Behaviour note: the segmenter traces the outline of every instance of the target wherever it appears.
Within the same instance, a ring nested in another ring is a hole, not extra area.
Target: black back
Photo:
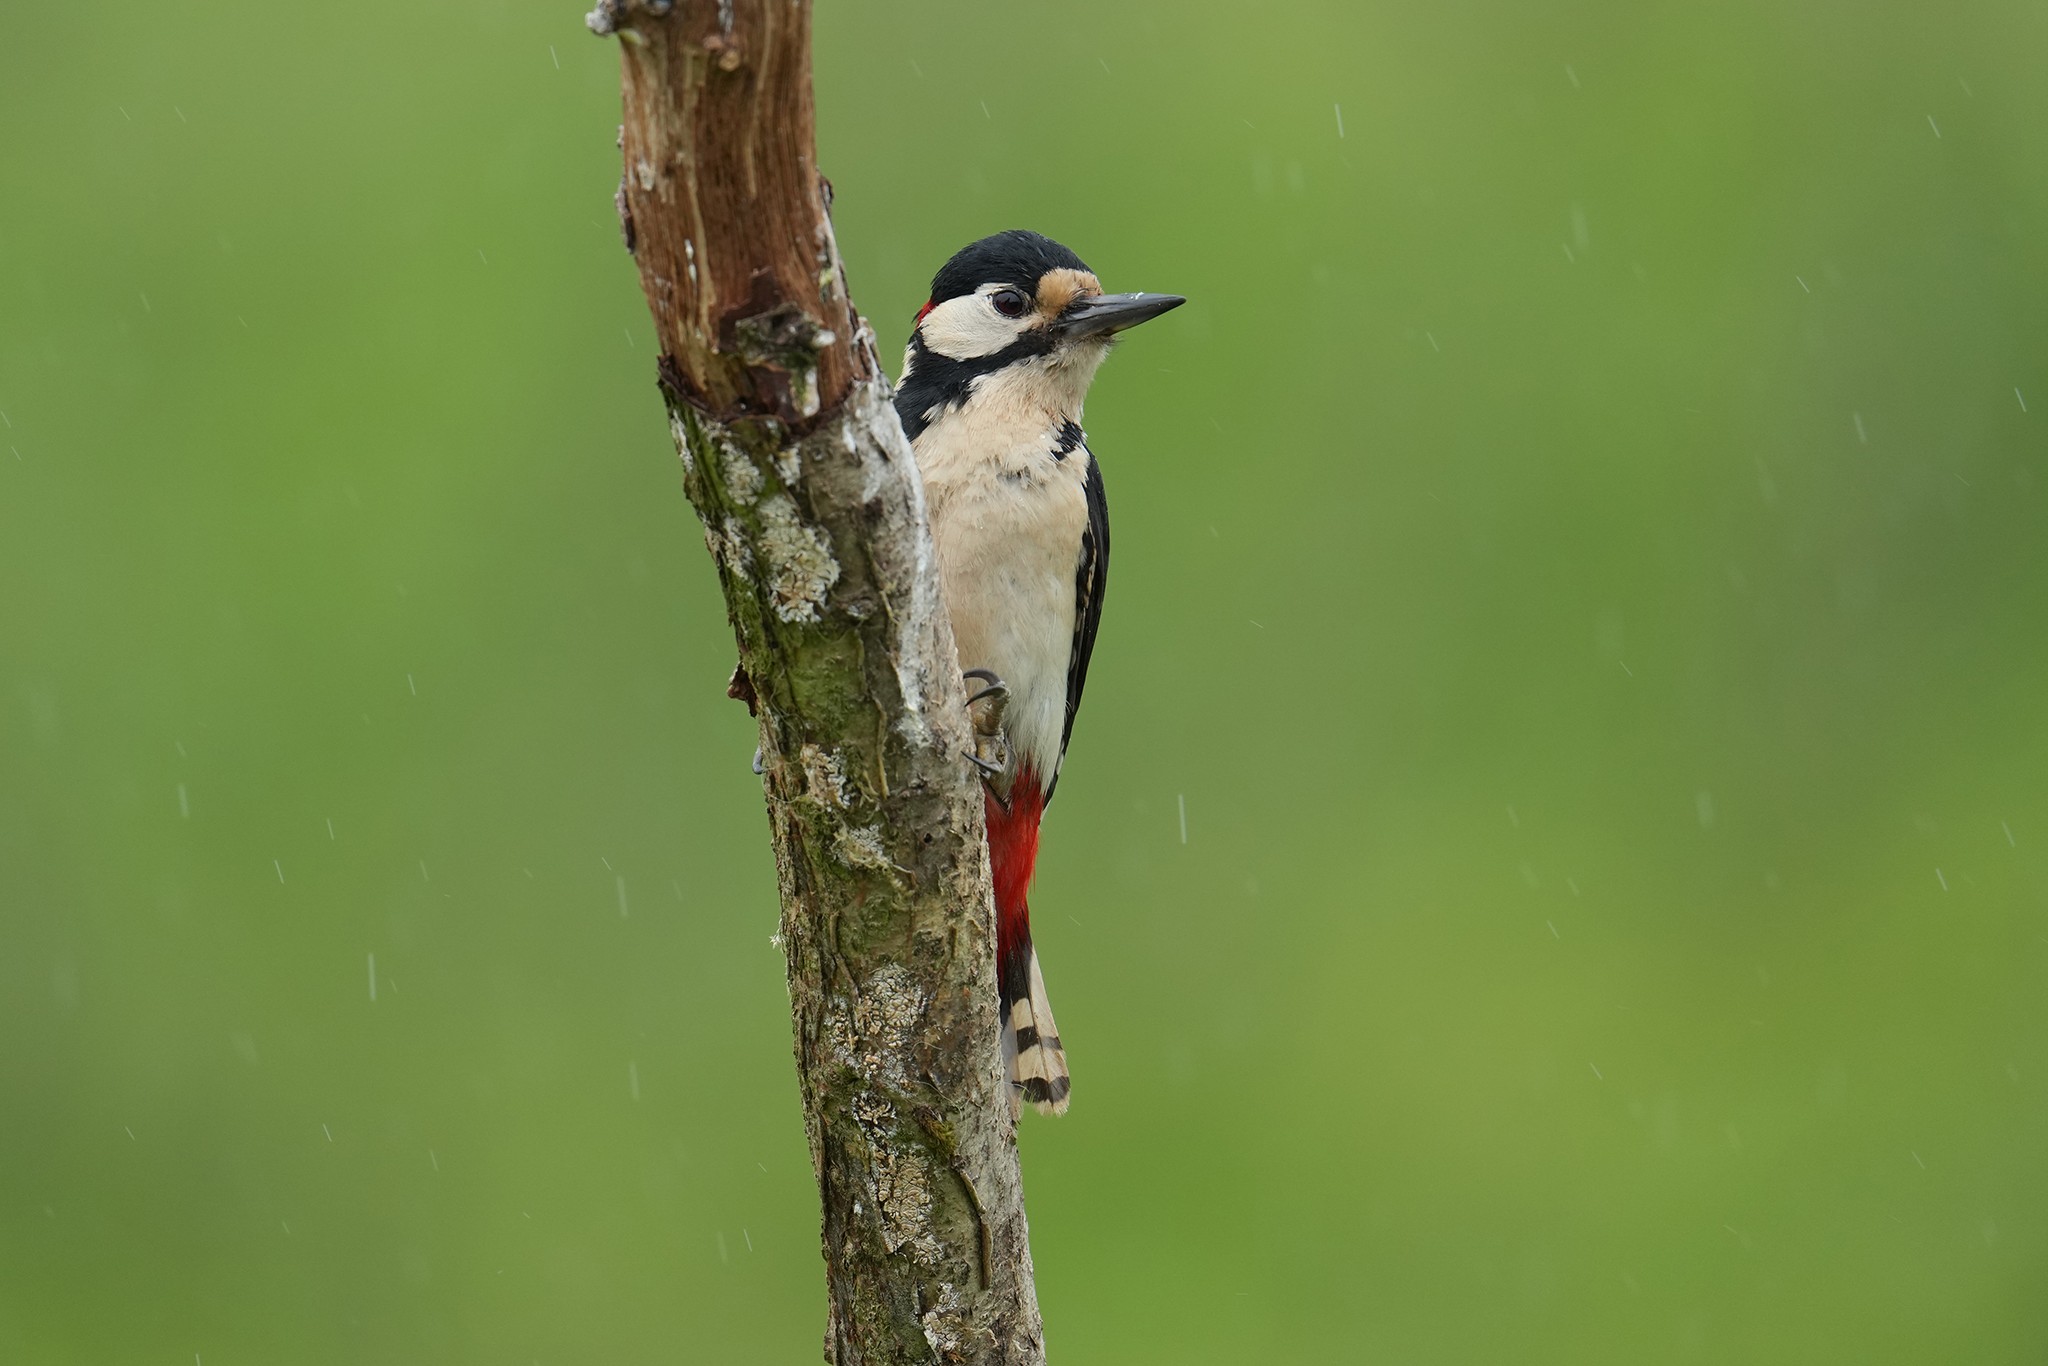
[[[1082,697],[1105,598],[1109,552],[1109,527],[1107,506],[1100,465],[1091,451],[1084,486],[1088,518],[1077,562],[1075,632],[1069,660],[1066,703],[1061,749],[1063,759]],[[1056,772],[1047,788],[1046,801],[1050,801],[1059,777]]]

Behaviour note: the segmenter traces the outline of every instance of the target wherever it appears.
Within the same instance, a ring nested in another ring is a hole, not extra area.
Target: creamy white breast
[[[1046,785],[1058,771],[1065,717],[1067,674],[1074,640],[1079,549],[1088,521],[1084,484],[1091,457],[1084,446],[1053,456],[1065,414],[1043,401],[1045,378],[995,375],[965,408],[939,415],[913,443],[925,486],[945,597],[963,669],[986,668],[1000,676],[1011,690],[1006,720],[1014,764],[1028,763]]]

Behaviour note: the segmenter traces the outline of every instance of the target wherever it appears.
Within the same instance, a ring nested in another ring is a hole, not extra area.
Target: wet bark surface
[[[804,1116],[821,1196],[829,1307],[826,1359],[848,1366],[915,1362],[1036,1363],[1044,1361],[1011,1114],[997,1028],[992,909],[980,790],[965,758],[971,742],[952,634],[943,611],[919,479],[868,330],[851,306],[829,221],[829,188],[815,167],[808,0],[605,0],[588,22],[620,42],[624,104],[620,214],[660,341],[659,385],[735,632],[741,662],[729,688],[758,718]]]

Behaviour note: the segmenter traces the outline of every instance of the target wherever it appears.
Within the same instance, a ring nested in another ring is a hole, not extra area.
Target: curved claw
[[[966,757],[971,765],[978,773],[984,792],[1006,813],[1010,808],[1008,785],[1004,780],[1004,765],[992,763],[970,752]]]
[[[970,708],[976,703],[989,698],[1004,699],[1008,697],[1009,691],[1007,684],[1001,677],[991,670],[982,667],[963,671],[962,678],[981,680],[986,685],[973,693],[967,698],[967,704]]]
[[[1008,806],[1006,774],[1009,768],[1010,752],[1004,736],[1003,720],[1011,690],[1001,677],[988,668],[963,670],[963,679],[977,680],[985,684],[966,699],[974,742],[965,757],[978,773],[985,788],[993,799],[1007,811]]]

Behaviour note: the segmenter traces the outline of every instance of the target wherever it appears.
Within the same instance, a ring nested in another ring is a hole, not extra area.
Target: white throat
[[[1107,352],[1106,344],[1085,342],[1061,347],[1049,354],[1014,363],[973,380],[965,407],[990,425],[1003,426],[1013,422],[1034,428],[1065,419],[1080,423],[1088,390]]]

